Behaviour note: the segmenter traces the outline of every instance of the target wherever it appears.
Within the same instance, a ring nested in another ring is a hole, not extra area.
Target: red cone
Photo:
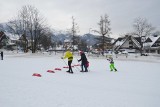
[[[47,70],[47,72],[52,73],[56,73],[52,70]]]
[[[35,73],[31,76],[34,76],[41,77],[41,74]]]

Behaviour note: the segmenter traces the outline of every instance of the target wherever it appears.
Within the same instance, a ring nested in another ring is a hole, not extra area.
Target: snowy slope
[[[0,107],[160,107],[159,99],[160,101],[160,77],[160,63],[157,61],[146,62],[142,61],[130,60],[122,59],[124,58],[115,59],[115,64],[119,72],[110,72],[109,68],[109,64],[105,58],[91,57],[88,58],[90,62],[90,72],[84,73],[79,72],[80,67],[73,67],[74,74],[70,74],[66,73],[67,69],[63,67],[67,61],[60,59],[61,54],[55,55],[31,55],[29,54],[25,55],[22,54],[18,55],[6,55],[3,61],[0,60]],[[57,73],[51,73],[45,72],[50,69],[58,68],[62,68],[62,71],[54,71]],[[31,75],[34,73],[40,73],[43,77],[35,77]],[[77,60],[80,56],[76,56],[72,64],[78,64]]]

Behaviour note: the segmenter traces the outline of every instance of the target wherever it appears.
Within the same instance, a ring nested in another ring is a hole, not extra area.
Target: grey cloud
[[[29,1],[23,0],[0,0],[1,4],[0,5],[0,12],[2,16],[0,18],[0,22],[7,21],[7,16],[9,19],[12,15],[17,13],[20,8],[24,5],[29,4],[34,5],[48,20],[49,24],[54,25],[52,26],[61,29],[61,28],[65,30],[71,22],[71,16],[75,17],[78,24],[79,24],[80,30],[83,34],[84,33],[88,32],[88,29],[92,27],[96,29],[97,28],[97,24],[100,18],[100,16],[105,14],[106,13],[108,14],[111,21],[111,25],[113,34],[120,34],[123,32],[131,31],[133,20],[138,17],[142,17],[147,18],[150,23],[152,23],[155,27],[160,25],[159,18],[160,20],[160,14],[159,9],[160,11],[160,5],[159,7],[160,1],[158,0],[41,0],[27,0]]]

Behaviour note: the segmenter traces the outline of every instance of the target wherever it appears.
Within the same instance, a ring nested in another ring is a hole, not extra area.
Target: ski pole
[[[66,66],[68,66],[66,62],[65,63],[64,59],[62,59]]]
[[[75,66],[74,66],[79,72],[81,69],[79,67]],[[74,63],[74,65],[75,65],[75,64]]]
[[[80,71],[82,70],[79,67],[75,66],[77,70],[78,69]],[[76,58],[79,63],[78,59]],[[74,65],[75,65],[75,64]]]
[[[66,62],[65,62],[63,58],[63,62],[64,62],[66,66],[68,66]],[[74,67],[75,67],[75,66],[74,65]],[[78,70],[79,72],[79,69]]]

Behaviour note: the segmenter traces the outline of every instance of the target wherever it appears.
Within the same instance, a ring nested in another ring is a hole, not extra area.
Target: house
[[[64,46],[63,46],[66,50],[68,47],[72,47],[73,40],[67,39],[65,39],[64,42]]]
[[[71,46],[72,46],[73,40],[65,39],[64,41],[64,45]]]
[[[19,36],[15,34],[13,34],[6,32],[2,32],[1,30],[0,35],[0,48],[5,48],[11,50],[17,49],[17,48],[16,44],[19,38]]]
[[[126,37],[119,37],[113,44],[113,49],[114,51],[118,51],[123,52],[121,51],[126,51],[130,53],[139,53],[140,51],[141,46],[140,45],[141,41],[142,41],[140,37],[136,37],[129,35],[124,36]],[[143,52],[146,53],[151,53],[160,54],[160,36],[156,35],[152,36],[148,36],[147,38],[144,38],[143,43]]]
[[[144,44],[144,51],[147,53],[153,53],[160,54],[160,36],[156,35],[152,35],[154,36],[149,36],[146,40]]]
[[[118,51],[123,52],[121,51],[126,51],[130,53],[136,53],[140,52],[140,46],[141,48],[140,43],[141,40],[140,37],[134,37],[130,35],[126,35],[125,37],[121,37],[116,40],[113,44],[113,51]]]
[[[7,42],[8,44],[8,39],[9,39],[4,32],[1,31],[0,34],[0,48],[3,48],[1,47],[6,46]]]

